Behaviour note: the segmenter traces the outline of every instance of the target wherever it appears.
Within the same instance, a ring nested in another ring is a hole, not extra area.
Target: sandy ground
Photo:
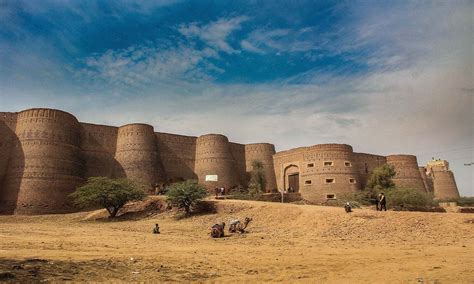
[[[399,212],[378,212],[367,209],[357,209],[349,215],[341,208],[245,201],[214,201],[217,211],[180,220],[172,211],[148,216],[138,215],[116,221],[106,220],[103,210],[62,215],[32,216],[0,216],[0,281],[149,281],[250,282],[277,281],[285,282],[392,283],[474,283],[474,214]],[[254,217],[247,234],[227,234],[226,238],[214,239],[209,237],[210,226],[215,223],[247,216]],[[150,233],[155,223],[160,223],[162,234],[156,235]]]

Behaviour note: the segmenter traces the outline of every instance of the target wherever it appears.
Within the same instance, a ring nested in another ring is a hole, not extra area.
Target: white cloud
[[[231,35],[247,18],[222,19],[205,25],[194,23],[179,27],[180,32],[190,38],[199,38],[208,44],[208,49],[199,50],[188,44],[165,49],[154,47],[135,46],[125,50],[107,52],[89,58],[81,76],[100,79],[116,86],[118,90],[150,84],[151,88],[140,90],[141,96],[124,97],[112,102],[100,97],[100,92],[85,97],[54,100],[52,94],[40,94],[31,101],[28,94],[18,94],[4,103],[14,109],[15,103],[23,108],[26,101],[33,106],[40,104],[73,112],[83,121],[119,125],[132,122],[152,123],[157,131],[194,135],[209,133],[223,133],[233,141],[244,143],[259,142],[274,142],[279,150],[320,143],[351,143],[356,151],[383,154],[406,153],[417,154],[421,165],[433,156],[450,160],[462,195],[474,195],[473,168],[464,167],[463,163],[473,161],[472,149],[460,152],[446,150],[472,147],[474,128],[472,29],[471,5],[431,5],[387,11],[377,10],[359,17],[350,29],[342,27],[334,32],[341,40],[327,41],[333,34],[314,37],[314,29],[287,30],[256,30],[239,43],[244,50],[258,52],[304,52],[321,48],[339,54],[366,46],[377,47],[369,53],[355,59],[374,67],[368,74],[338,76],[319,70],[311,70],[303,74],[277,82],[253,84],[223,85],[211,82],[208,71],[219,72],[223,70],[211,65],[209,58],[218,59],[218,52],[234,53],[238,51],[228,42]]]
[[[223,70],[206,61],[209,58],[218,56],[213,50],[206,48],[202,50],[198,50],[188,46],[178,45],[177,47],[173,47],[166,49],[160,47],[134,46],[121,50],[109,50],[105,53],[86,58],[84,63],[85,67],[77,73],[77,77],[82,80],[99,84],[108,83],[107,87],[139,89],[148,85],[164,84],[183,81],[194,82],[211,79],[206,71],[223,72]]]
[[[180,25],[178,29],[179,32],[188,38],[198,38],[203,41],[208,45],[216,50],[231,54],[232,53],[238,53],[239,51],[233,48],[228,41],[228,38],[232,32],[241,28],[242,23],[248,20],[248,17],[244,16],[238,16],[240,17],[226,18],[222,18],[216,21],[209,23],[205,25],[201,25],[195,22],[185,25]]]
[[[262,49],[255,47],[253,44],[246,40],[242,40],[240,43],[241,47],[245,50],[256,53],[263,54],[265,53]]]

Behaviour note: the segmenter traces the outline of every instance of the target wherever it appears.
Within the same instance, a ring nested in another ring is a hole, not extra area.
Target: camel
[[[223,222],[220,224],[216,224],[211,227],[211,237],[216,238],[224,237],[224,233],[225,223]]]
[[[248,225],[252,220],[252,218],[246,217],[243,223],[239,222],[241,221],[237,219],[231,221],[230,223],[229,230],[230,233],[234,233],[238,232],[241,233],[245,233],[245,230]]]

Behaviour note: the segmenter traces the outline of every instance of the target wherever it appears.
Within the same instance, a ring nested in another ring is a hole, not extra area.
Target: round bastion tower
[[[216,187],[222,187],[229,188],[239,184],[239,177],[238,175],[235,161],[230,149],[230,145],[227,137],[219,134],[206,134],[208,135],[203,135],[197,138],[196,147],[196,151],[195,172],[198,177],[199,183],[205,186],[209,190],[210,190]],[[217,181],[206,181],[206,176],[214,176],[217,175]]]
[[[74,116],[66,112],[50,109],[28,109],[18,114],[15,132],[19,140],[19,145],[13,148],[12,156],[5,182],[5,190],[11,194],[17,194],[15,214],[40,214],[69,212],[74,210],[68,203],[68,195],[73,192],[84,181],[83,177],[84,167],[80,147],[80,124]]]
[[[155,138],[154,129],[151,125],[143,124],[129,124],[120,127],[118,130],[118,136],[115,157],[119,165],[116,167],[114,175],[117,177],[126,177],[144,185],[151,191],[154,183],[163,183],[167,180],[160,158]]]
[[[318,202],[328,200],[335,199],[352,194],[360,190],[361,182],[358,170],[353,157],[353,150],[350,145],[342,144],[321,144],[308,147],[303,157],[305,163],[301,165],[301,178],[300,192],[305,199]]]
[[[252,162],[255,160],[262,162],[264,170],[266,182],[266,186],[265,191],[270,192],[275,189],[277,189],[275,172],[274,169],[273,156],[275,153],[275,148],[273,144],[265,143],[246,144],[245,147],[246,171],[249,172],[253,171]]]
[[[394,176],[393,181],[397,187],[412,188],[424,192],[426,192],[425,186],[419,169],[417,160],[416,156],[410,155],[388,155],[387,158],[387,164],[394,166],[396,173],[395,178]]]
[[[449,168],[449,163],[444,160],[434,160],[427,163],[427,171],[429,178],[433,185],[433,189],[434,197],[441,200],[452,199],[456,199],[460,197],[455,180],[453,173]]]

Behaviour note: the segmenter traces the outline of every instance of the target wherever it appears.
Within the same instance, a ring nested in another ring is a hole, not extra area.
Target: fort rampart
[[[433,192],[437,198],[451,198],[459,196],[452,172],[446,166],[440,167],[433,165],[424,169],[419,168],[415,155],[398,155],[384,156],[354,152],[351,146],[343,144],[323,144],[293,149],[276,153],[274,145],[267,143],[241,144],[230,142],[226,136],[219,134],[206,134],[198,137],[156,132],[152,125],[136,123],[117,127],[79,122],[72,114],[59,110],[35,108],[16,113],[0,111],[0,213],[36,214],[70,212],[74,210],[69,203],[68,195],[90,177],[101,176],[114,178],[126,177],[144,184],[152,192],[155,185],[161,186],[179,181],[196,180],[210,190],[219,187],[248,186],[255,159],[262,163],[266,178],[266,192],[279,191],[301,192],[302,197],[313,202],[323,202],[363,190],[373,169],[386,163],[394,165],[397,175],[394,180],[397,186],[409,187],[416,190]]]
[[[394,166],[396,173],[395,177],[393,179],[395,185],[399,187],[412,188],[423,192],[427,192],[425,187],[420,173],[416,156],[410,155],[388,155],[387,158],[387,163]]]
[[[152,126],[145,124],[130,124],[119,127],[81,123],[71,114],[58,110],[37,108],[16,113],[0,113],[0,213],[37,214],[70,212],[74,210],[69,201],[68,196],[89,177],[100,176],[115,178],[126,177],[139,182],[147,187],[152,194],[154,185],[164,185],[179,181],[190,180],[198,180],[210,190],[216,187],[246,186],[249,181],[251,163],[253,159],[261,159],[268,174],[267,190],[275,189],[272,155],[275,153],[274,146],[266,143],[245,145],[230,142],[224,135],[212,134],[196,137],[156,132]],[[206,181],[206,176],[217,175],[217,181]]]

